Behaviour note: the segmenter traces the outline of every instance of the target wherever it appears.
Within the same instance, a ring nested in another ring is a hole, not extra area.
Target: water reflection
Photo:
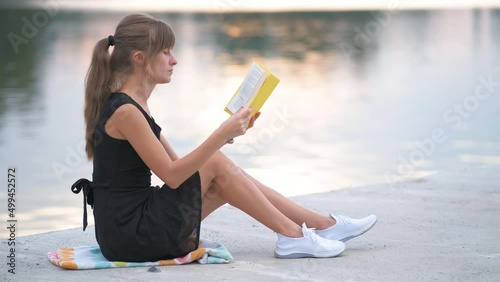
[[[36,137],[36,131],[31,129],[41,122],[40,118],[43,118],[43,108],[36,102],[39,97],[39,92],[35,90],[37,81],[33,70],[37,68],[38,64],[37,55],[40,54],[37,46],[44,46],[40,38],[35,38],[33,44],[25,44],[29,40],[22,35],[21,29],[14,22],[30,15],[30,11],[8,10],[0,11],[0,33],[5,38],[0,43],[0,128],[11,127],[15,125],[22,129],[14,136],[9,136],[6,134],[0,139],[0,143],[5,143],[4,137],[29,139]],[[15,117],[10,113],[19,113],[19,117]]]
[[[158,86],[151,99],[150,108],[173,146],[182,156],[195,148],[227,117],[222,109],[241,82],[251,61],[256,60],[271,69],[281,78],[280,84],[266,105],[257,126],[233,145],[223,148],[236,162],[265,183],[290,196],[387,181],[387,174],[393,179],[402,175],[403,166],[419,153],[425,158],[412,167],[411,177],[459,166],[482,164],[497,166],[500,153],[498,132],[492,129],[499,117],[498,90],[485,99],[457,124],[444,118],[444,114],[473,95],[480,76],[497,75],[494,68],[500,66],[498,28],[499,14],[498,10],[455,10],[451,11],[409,11],[392,14],[385,12],[368,12],[225,14],[223,18],[216,14],[188,14],[160,13],[155,15],[167,20],[174,28],[177,38],[174,52],[179,62],[171,84]],[[70,193],[69,186],[79,177],[90,177],[92,166],[86,161],[83,149],[83,83],[94,42],[111,34],[124,13],[58,11],[27,44],[20,44],[17,55],[9,41],[1,41],[0,112],[0,153],[3,164],[18,166],[20,173],[19,212],[24,218],[22,232],[27,233],[80,225],[81,196]],[[36,11],[3,9],[0,13],[2,35],[20,32],[23,16],[30,20]],[[435,144],[431,154],[420,153],[419,145],[427,141],[437,127],[448,137],[446,142]],[[59,224],[53,219],[61,214]]]

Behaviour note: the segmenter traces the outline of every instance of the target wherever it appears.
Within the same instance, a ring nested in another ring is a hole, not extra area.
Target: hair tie
[[[108,38],[108,42],[110,46],[114,46],[115,44],[115,39],[113,35],[109,35]]]

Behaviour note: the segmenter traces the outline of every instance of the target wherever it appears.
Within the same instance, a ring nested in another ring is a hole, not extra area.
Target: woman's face
[[[172,49],[165,49],[160,52],[156,54],[151,63],[151,76],[154,83],[157,84],[169,83],[171,81],[171,77],[173,73],[173,67],[178,63],[173,55]]]

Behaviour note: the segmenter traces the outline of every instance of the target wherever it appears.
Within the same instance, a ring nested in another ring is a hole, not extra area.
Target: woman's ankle
[[[318,220],[314,225],[311,226],[313,227],[317,230],[323,230],[331,227],[335,225],[336,224],[336,220],[330,216],[325,216],[322,220]]]
[[[289,229],[285,230],[282,232],[277,232],[280,234],[286,237],[293,238],[302,238],[303,236],[301,227],[297,225],[296,228]]]

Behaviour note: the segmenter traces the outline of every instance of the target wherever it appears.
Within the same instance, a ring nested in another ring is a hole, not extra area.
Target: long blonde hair
[[[145,56],[146,66],[146,70],[149,70],[149,65],[153,57],[158,53],[165,49],[172,49],[176,40],[173,32],[169,25],[148,15],[142,14],[133,14],[123,18],[117,27],[111,43],[114,43],[114,48],[111,54],[109,52],[110,41],[107,37],[98,41],[94,48],[90,66],[87,73],[85,81],[85,94],[84,117],[86,125],[86,152],[88,160],[92,160],[94,156],[95,134],[96,126],[100,115],[111,93],[119,90],[127,77],[133,70],[132,53],[135,51],[143,51]]]

